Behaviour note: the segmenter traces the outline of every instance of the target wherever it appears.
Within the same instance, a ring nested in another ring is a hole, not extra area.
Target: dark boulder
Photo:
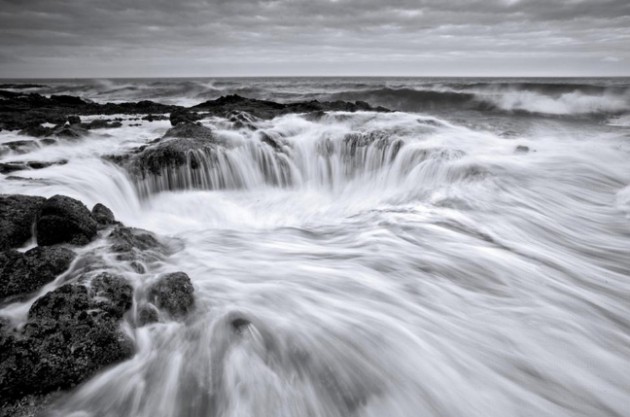
[[[97,222],[100,227],[106,227],[115,223],[115,218],[113,212],[107,207],[101,203],[97,203],[92,209],[91,213],[93,218]]]
[[[136,320],[137,325],[141,327],[148,324],[158,322],[159,318],[159,314],[157,310],[152,304],[146,304],[138,309]]]
[[[79,125],[81,124],[81,120],[79,116],[73,115],[69,116],[68,116],[67,120],[68,124],[73,125]]]
[[[88,288],[82,285],[72,284],[66,284],[53,291],[49,292],[35,301],[31,307],[28,314],[29,322],[37,324],[45,321],[56,322],[61,322],[75,320],[79,314],[88,310],[91,306],[89,297]],[[41,329],[37,329],[36,326],[30,326],[29,331],[32,334],[38,334]]]
[[[118,319],[122,311],[129,303],[124,302],[111,309],[112,303],[104,310],[106,301],[105,297],[92,298],[88,289],[84,285],[67,284],[39,298],[32,306],[22,334],[6,336],[0,367],[0,400],[10,402],[30,394],[43,394],[54,390],[70,388],[85,380],[104,367],[129,358],[133,352],[133,344],[118,330]],[[123,289],[125,301],[128,297],[128,288]]]
[[[192,123],[204,117],[195,112],[191,112],[190,110],[186,109],[178,109],[170,113],[169,119],[172,126],[176,126],[180,124]]]
[[[133,299],[133,288],[126,279],[118,275],[104,272],[92,279],[90,287],[90,295],[94,301],[93,305],[108,313],[113,317],[117,319],[122,318],[125,312],[131,307]]]
[[[515,152],[518,153],[528,153],[530,150],[531,149],[527,146],[523,145],[519,145],[515,148]]]
[[[59,275],[68,269],[76,255],[71,250],[61,247],[36,247],[23,254],[13,250],[0,253],[0,299],[11,296],[28,294],[37,290],[47,283],[52,281]]]
[[[27,242],[32,236],[32,228],[34,224],[41,207],[46,200],[42,197],[19,195],[0,195],[0,250],[20,246]]]
[[[80,106],[86,104],[84,100],[79,97],[67,95],[51,95],[50,100],[54,103],[60,106]]]
[[[116,259],[120,261],[126,261],[131,262],[131,266],[139,273],[145,273],[145,267],[139,262],[150,262],[158,259],[160,255],[164,253],[167,249],[157,239],[153,233],[142,229],[127,227],[120,225],[116,225],[107,238],[111,245],[110,250],[116,254]]]
[[[175,318],[181,318],[191,311],[194,305],[194,288],[190,279],[186,273],[182,272],[176,272],[167,274],[161,276],[156,283],[149,287],[148,292],[148,300],[157,307]]]
[[[162,246],[153,233],[142,229],[123,226],[119,225],[108,235],[108,239],[112,244],[111,248],[113,252],[122,253],[127,253],[136,250],[142,251],[161,248]]]
[[[55,195],[47,200],[42,206],[40,214],[37,221],[37,241],[40,246],[47,246],[62,243],[69,243],[77,245],[85,245],[95,238],[97,231],[97,223],[85,205],[79,201],[69,197],[60,195]]]

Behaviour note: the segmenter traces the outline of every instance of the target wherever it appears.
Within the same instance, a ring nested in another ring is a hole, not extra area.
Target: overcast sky
[[[469,76],[620,75],[630,75],[630,0],[242,0],[0,0],[0,77],[111,77],[196,76],[317,75],[400,75]]]

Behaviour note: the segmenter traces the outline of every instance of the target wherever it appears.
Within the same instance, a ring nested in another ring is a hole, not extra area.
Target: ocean
[[[5,90],[76,96],[99,103],[147,100],[189,106],[230,94],[279,102],[357,100],[394,111],[329,112],[316,119],[307,114],[287,114],[268,120],[248,119],[252,127],[243,127],[223,117],[201,119],[225,145],[189,157],[196,167],[167,168],[153,176],[133,177],[107,156],[124,154],[163,135],[171,127],[168,120],[147,121],[123,115],[123,127],[89,131],[89,136],[23,152],[0,152],[0,162],[68,160],[66,164],[0,175],[0,192],[50,196],[61,193],[81,200],[89,207],[102,202],[125,224],[156,232],[173,250],[149,268],[148,276],[110,258],[101,239],[78,251],[83,256],[94,256],[131,281],[137,295],[158,273],[185,271],[195,287],[196,309],[188,319],[133,327],[133,311],[122,327],[137,348],[134,357],[102,372],[68,394],[48,412],[53,416],[77,417],[132,416],[414,416],[458,417],[465,416],[628,416],[630,388],[630,78],[567,79],[341,78],[209,78],[197,79],[32,80],[3,80]],[[1,306],[0,315],[22,324],[33,299]],[[230,332],[229,323],[240,316],[252,324],[243,333]],[[26,138],[14,131],[2,130],[0,144]],[[46,288],[53,289],[69,277],[64,275]],[[265,134],[276,146],[260,141]]]

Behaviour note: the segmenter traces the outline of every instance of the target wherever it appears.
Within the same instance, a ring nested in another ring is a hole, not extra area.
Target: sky
[[[256,76],[630,76],[630,0],[284,0],[0,0],[0,78]]]

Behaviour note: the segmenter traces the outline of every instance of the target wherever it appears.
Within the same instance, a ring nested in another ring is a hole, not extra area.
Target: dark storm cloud
[[[333,74],[502,75],[625,74],[630,60],[630,3],[626,0],[493,0],[389,0],[230,0],[191,0],[178,2],[161,0],[114,1],[76,0],[0,0],[0,76],[137,76]]]

